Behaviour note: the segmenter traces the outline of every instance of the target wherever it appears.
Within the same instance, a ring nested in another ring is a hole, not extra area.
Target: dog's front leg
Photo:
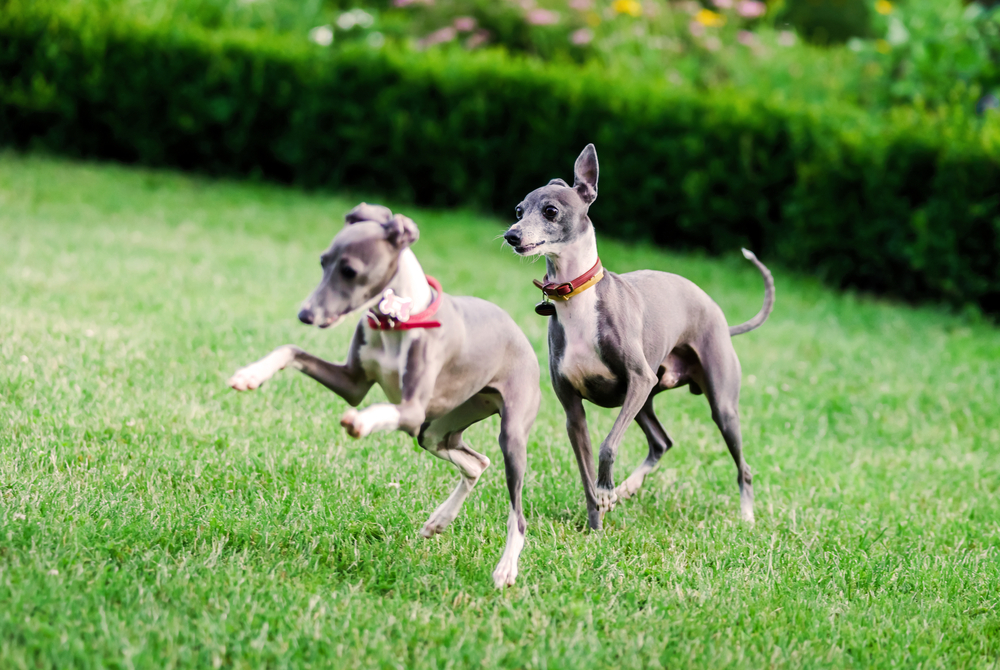
[[[357,405],[364,398],[373,383],[366,379],[360,366],[354,364],[350,358],[344,365],[329,362],[314,356],[294,345],[286,345],[279,347],[263,358],[236,371],[227,384],[237,391],[255,390],[279,371],[289,366],[295,367],[339,395],[352,405]]]
[[[379,403],[368,407],[361,411],[351,408],[342,417],[341,424],[352,437],[360,438],[377,431],[402,430],[412,436],[416,436],[426,417],[426,409],[433,395],[434,387],[441,368],[440,361],[436,364],[428,359],[427,352],[428,346],[425,337],[418,337],[409,343],[401,381],[402,400],[400,404]]]
[[[596,490],[598,505],[601,515],[613,509],[617,501],[613,473],[613,465],[617,456],[618,448],[627,428],[635,418],[644,405],[651,391],[657,382],[656,376],[644,364],[640,369],[631,371],[628,378],[626,394],[621,411],[614,424],[611,431],[602,444],[599,453],[599,465]]]
[[[581,399],[568,385],[558,383],[559,377],[553,376],[557,396],[562,404],[566,415],[566,428],[578,465],[584,490],[588,512],[588,524],[591,529],[600,530],[602,517],[598,504],[592,450],[585,410]]]
[[[342,365],[326,361],[310,354],[295,345],[286,345],[279,347],[263,358],[238,370],[226,383],[237,391],[254,390],[279,371],[289,366],[296,368],[336,393],[353,406],[360,403],[372,386],[372,382],[367,379],[361,366],[358,352],[363,340],[362,326],[359,324],[352,339],[346,363]]]

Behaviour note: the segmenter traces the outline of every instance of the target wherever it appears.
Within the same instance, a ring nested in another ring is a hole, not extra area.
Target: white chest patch
[[[405,366],[405,359],[412,339],[420,336],[420,331],[381,331],[367,330],[366,341],[359,351],[362,367],[367,377],[379,385],[390,402],[397,404],[402,402],[401,379]]]
[[[614,376],[600,358],[598,344],[598,320],[596,291],[588,290],[563,303],[556,303],[557,314],[564,331],[566,344],[558,370],[583,397],[587,397],[586,379],[598,377],[614,380]]]

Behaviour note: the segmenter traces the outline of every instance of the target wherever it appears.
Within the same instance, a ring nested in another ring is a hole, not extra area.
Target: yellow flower
[[[884,39],[880,39],[876,41],[876,50],[883,54],[888,54],[891,50],[891,46],[889,42]]]
[[[705,26],[710,27],[718,27],[724,25],[726,20],[724,15],[712,11],[707,9],[702,9],[695,15],[695,20]]]
[[[893,7],[892,3],[887,0],[878,0],[875,4],[875,10],[879,13],[883,15],[888,15],[893,11]]]
[[[614,11],[620,14],[627,14],[633,17],[639,17],[642,13],[642,4],[637,0],[615,0],[612,5]]]

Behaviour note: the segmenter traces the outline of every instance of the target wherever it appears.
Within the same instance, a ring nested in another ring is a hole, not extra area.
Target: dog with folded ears
[[[535,311],[550,318],[548,333],[550,372],[554,390],[565,411],[567,429],[582,478],[591,528],[600,530],[604,516],[619,501],[633,496],[673,442],[654,414],[653,399],[659,392],[688,385],[692,393],[706,395],[714,419],[737,466],[741,518],[754,522],[752,473],[744,458],[738,407],[742,369],[730,338],[762,326],[774,307],[774,284],[770,271],[747,249],[742,252],[762,273],[766,290],[763,306],[755,317],[740,326],[729,327],[721,309],[702,289],[683,277],[665,272],[642,270],[619,275],[604,269],[599,259],[594,229],[587,212],[598,193],[598,160],[594,144],[587,145],[575,162],[573,186],[558,178],[528,194],[516,208],[516,220],[503,237],[519,256],[545,255],[547,272],[544,282],[535,281],[545,297]],[[612,469],[626,429],[634,419],[648,438],[648,458],[616,488]],[[583,399],[605,408],[622,408],[610,432],[601,445],[595,474]]]
[[[347,224],[320,258],[324,277],[300,310],[299,320],[325,328],[340,324],[351,312],[362,311],[344,364],[330,363],[291,345],[282,346],[260,360],[237,371],[227,383],[240,392],[255,389],[281,369],[291,365],[338,394],[351,405],[340,421],[349,434],[359,439],[376,431],[401,430],[416,438],[421,447],[458,467],[461,477],[451,496],[432,513],[420,532],[426,538],[442,532],[451,522],[491,461],[463,442],[463,430],[495,413],[501,416],[499,441],[504,460],[510,503],[505,551],[492,575],[496,588],[514,584],[518,571],[518,560],[524,544],[526,525],[521,504],[528,434],[538,412],[540,398],[538,361],[529,341],[503,309],[482,299],[447,295],[434,279],[425,275],[411,248],[420,234],[412,220],[378,205],[361,204],[346,215]],[[355,409],[376,382],[391,402],[374,404],[362,410]]]

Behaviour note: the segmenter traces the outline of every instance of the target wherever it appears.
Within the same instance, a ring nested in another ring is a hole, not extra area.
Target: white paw
[[[357,438],[361,438],[369,434],[371,429],[364,420],[363,413],[354,408],[349,408],[343,415],[340,422],[342,427],[345,428],[346,432],[353,437]]]
[[[450,497],[437,509],[433,512],[421,530],[420,535],[425,538],[430,538],[444,531],[456,517],[461,505],[461,500],[457,505],[451,504],[452,500]]]
[[[445,518],[441,515],[434,513],[428,520],[419,532],[420,535],[425,538],[431,538],[438,534],[442,533],[450,524],[453,519]]]
[[[396,430],[399,426],[400,414],[398,409],[394,406],[389,404],[375,404],[361,411],[351,408],[346,411],[342,417],[341,424],[349,434],[356,438],[364,437],[376,431]]]
[[[618,501],[623,501],[627,500],[637,493],[643,482],[643,479],[634,480],[630,477],[613,491],[617,497]]]
[[[266,365],[258,362],[239,369],[226,383],[234,389],[240,391],[252,390],[256,389],[264,382],[274,375],[274,371],[270,365]]]
[[[618,496],[614,489],[607,489],[598,487],[596,492],[598,507],[602,515],[613,510],[618,500]]]
[[[517,557],[508,557],[505,555],[500,561],[493,573],[494,586],[499,589],[505,586],[513,586],[518,574]]]
[[[748,508],[745,507],[741,509],[740,518],[744,521],[752,525],[755,524],[755,516],[752,507]]]

